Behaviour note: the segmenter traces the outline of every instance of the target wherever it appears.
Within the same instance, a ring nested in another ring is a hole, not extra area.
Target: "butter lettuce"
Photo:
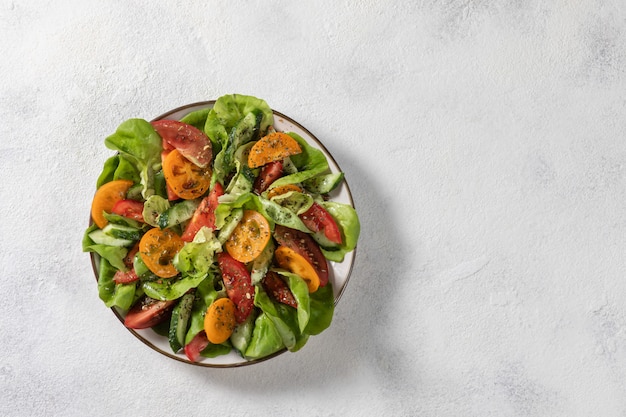
[[[150,123],[142,119],[129,119],[121,124],[117,129],[116,132],[105,139],[105,145],[110,149],[119,151],[122,156],[133,163],[139,175],[142,188],[142,196],[146,198],[155,193],[154,182],[154,173],[160,168],[162,147],[162,139],[154,129]]]
[[[332,215],[340,229],[342,236],[342,244],[338,246],[329,249],[321,247],[323,253],[326,258],[332,261],[338,262],[342,262],[346,254],[352,251],[356,248],[357,243],[360,233],[360,222],[355,209],[351,206],[345,204],[328,201],[319,203]]]
[[[205,123],[204,130],[207,136],[212,140],[214,152],[218,151],[227,143],[229,134],[236,125],[246,116],[250,113],[258,113],[262,116],[259,126],[260,131],[265,132],[267,128],[273,124],[273,114],[271,108],[264,100],[251,96],[236,94],[226,95],[220,97],[209,112]]]

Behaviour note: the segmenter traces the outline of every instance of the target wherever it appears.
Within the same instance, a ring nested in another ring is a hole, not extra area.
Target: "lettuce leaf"
[[[280,178],[271,184],[269,189],[289,184],[297,184],[312,178],[327,171],[329,167],[327,160],[323,152],[309,145],[302,137],[295,133],[291,132],[286,133],[296,140],[303,151],[299,154],[288,157],[298,170],[298,172]]]
[[[211,266],[214,262],[214,256],[216,252],[221,252],[222,248],[220,242],[208,227],[202,227],[196,234],[192,242],[186,243],[180,251],[174,257],[173,263],[177,270],[184,275],[194,277],[205,277],[208,273]]]
[[[135,165],[136,169],[139,174],[140,180],[142,187],[142,196],[146,198],[155,193],[154,184],[154,172],[160,168],[162,147],[162,139],[154,129],[150,123],[142,119],[130,119],[119,125],[116,132],[105,139],[105,145],[110,149],[117,151]]]
[[[251,339],[244,356],[249,359],[255,359],[268,356],[279,351],[285,347],[281,336],[272,321],[267,314],[262,313],[256,318],[254,328]]]
[[[134,283],[128,284],[116,284],[113,279],[116,272],[116,268],[112,267],[106,259],[101,259],[100,261],[98,283],[98,290],[99,298],[104,302],[107,307],[118,307],[125,311],[129,310],[135,300],[136,285]]]
[[[273,125],[273,114],[271,109],[267,103],[263,100],[252,96],[233,94],[231,95],[225,95],[218,98],[213,107],[208,113],[204,129],[205,132],[212,142],[214,153],[219,151],[228,143],[228,135],[237,124],[247,115],[254,112],[263,115],[259,127],[260,132],[265,132],[269,126]]]
[[[91,232],[98,229],[97,225],[93,224],[87,228],[84,234],[82,242],[82,248],[84,252],[93,252],[98,254],[101,258],[106,260],[109,264],[115,268],[126,272],[128,269],[124,263],[123,258],[128,254],[128,249],[124,247],[111,246],[100,244],[95,244],[89,236]]]
[[[334,294],[332,285],[330,282],[325,286],[320,288],[315,292],[310,294],[310,317],[304,332],[310,335],[317,335],[329,327],[332,321],[334,310]]]
[[[216,217],[216,228],[221,229],[226,222],[226,220],[232,211],[237,208],[251,209],[260,212],[268,221],[273,230],[274,224],[278,224],[305,232],[310,234],[310,231],[296,214],[290,210],[276,203],[249,192],[241,195],[233,200],[221,198],[220,203],[216,209],[215,213]]]
[[[287,271],[277,269],[274,271],[288,279],[286,281],[298,305],[296,311],[299,330],[303,334],[308,323],[310,315],[310,295],[307,284],[301,277],[296,274],[291,273]]]
[[[342,236],[342,244],[335,248],[329,249],[321,248],[324,255],[327,259],[336,262],[342,262],[346,254],[354,250],[356,246],[360,233],[360,222],[355,209],[350,205],[329,201],[319,203],[332,215],[340,229]]]

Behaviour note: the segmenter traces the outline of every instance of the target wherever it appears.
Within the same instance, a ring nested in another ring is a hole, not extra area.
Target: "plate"
[[[262,359],[248,360],[233,351],[226,355],[219,356],[215,358],[203,358],[198,362],[190,362],[183,353],[173,353],[171,349],[167,338],[158,334],[151,329],[145,329],[139,330],[129,329],[124,326],[136,338],[155,351],[169,358],[182,362],[202,367],[223,368],[246,366],[265,361],[287,352],[286,348]],[[299,123],[282,113],[272,110],[274,117],[274,127],[279,131],[296,133],[306,140],[308,144],[320,150],[326,156],[331,172],[341,172],[340,167],[321,141]],[[339,263],[329,261],[329,280],[333,286],[335,304],[336,306],[344,291],[349,280],[355,259],[356,249],[346,254],[343,262]],[[157,117],[153,121],[164,119],[172,119],[179,120],[189,113],[202,109],[211,108],[216,101],[212,100],[185,105],[169,111]],[[354,208],[354,202],[347,182],[344,178],[341,184],[330,193],[331,200],[350,205]],[[97,280],[99,265],[99,255],[91,253],[92,266]],[[124,312],[115,307],[112,310],[123,326],[124,320]]]

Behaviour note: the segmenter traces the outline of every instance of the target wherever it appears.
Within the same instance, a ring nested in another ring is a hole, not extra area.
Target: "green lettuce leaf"
[[[274,271],[285,277],[287,284],[295,298],[298,306],[296,310],[297,314],[297,319],[300,333],[304,333],[306,327],[308,323],[310,315],[310,294],[306,283],[300,276],[283,270],[277,269]]]
[[[271,184],[269,189],[289,184],[297,184],[312,178],[327,171],[329,167],[327,160],[323,152],[309,145],[302,137],[297,134],[289,131],[287,134],[296,140],[302,149],[302,153],[295,155],[289,157],[291,161],[297,168],[298,172],[280,178]]]
[[[274,202],[258,196],[252,193],[245,193],[231,201],[227,199],[222,198],[215,212],[216,218],[216,228],[221,229],[224,225],[228,217],[234,209],[239,208],[254,210],[262,214],[268,221],[273,230],[274,224],[278,224],[305,232],[310,234],[310,231],[296,214],[290,210]]]
[[[354,250],[357,244],[360,233],[360,222],[356,211],[352,206],[340,203],[329,201],[319,203],[330,213],[337,223],[340,229],[342,236],[342,244],[337,247],[330,249],[321,248],[324,255],[327,259],[337,262],[342,262],[346,254]]]
[[[194,111],[184,116],[180,121],[191,125],[195,127],[201,131],[203,131],[206,123],[207,117],[211,109],[209,107]]]
[[[260,132],[265,132],[269,126],[273,125],[273,114],[271,109],[264,100],[251,96],[235,94],[221,96],[215,103],[213,107],[208,113],[205,125],[204,130],[213,143],[213,151],[218,153],[227,143],[229,134],[232,130],[244,117],[250,113],[260,113],[262,117],[259,128]]]
[[[91,232],[98,229],[97,225],[93,224],[87,228],[84,234],[82,242],[82,248],[84,252],[93,252],[98,254],[101,258],[106,260],[111,265],[115,268],[124,271],[128,269],[124,263],[123,258],[128,254],[128,249],[124,247],[111,246],[100,244],[95,244],[89,236]]]
[[[192,242],[186,243],[180,251],[174,256],[173,263],[177,270],[184,275],[194,277],[205,277],[208,273],[211,266],[214,262],[214,256],[216,252],[222,252],[221,243],[215,236],[210,229],[206,227],[202,227],[196,234]]]
[[[98,290],[99,298],[104,302],[107,307],[118,307],[126,312],[131,307],[135,299],[136,286],[134,283],[128,284],[116,284],[113,279],[117,269],[111,266],[106,259],[101,259],[99,267]]]
[[[245,358],[252,359],[263,358],[279,351],[285,347],[281,335],[276,328],[272,321],[267,314],[262,313],[256,318],[254,328],[250,342],[245,352]]]
[[[310,294],[310,317],[304,332],[310,335],[317,335],[329,327],[332,321],[334,310],[334,294],[332,286],[330,282],[325,286],[320,288],[315,292]]]
[[[105,139],[105,144],[109,149],[116,150],[127,159],[134,164],[139,175],[142,186],[142,196],[146,198],[155,193],[154,184],[154,172],[160,168],[162,147],[162,139],[154,129],[150,123],[142,119],[129,119],[121,124],[117,129],[116,132]]]

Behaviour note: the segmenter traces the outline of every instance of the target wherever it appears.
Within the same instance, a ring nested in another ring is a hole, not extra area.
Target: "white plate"
[[[221,368],[243,366],[261,362],[287,352],[284,349],[272,355],[257,360],[246,360],[234,351],[226,355],[219,356],[215,358],[203,358],[198,362],[190,362],[183,353],[173,353],[166,337],[159,335],[149,328],[140,330],[128,329],[138,339],[154,350],[172,359],[199,366]],[[306,140],[308,144],[322,151],[327,158],[331,173],[341,172],[340,167],[322,143],[304,127],[292,119],[274,110],[274,128],[279,131],[296,133]],[[330,261],[329,280],[333,286],[335,301],[336,305],[347,285],[353,266],[357,249],[345,255],[344,261],[340,263]],[[186,105],[169,111],[153,120],[170,119],[179,120],[189,113],[202,109],[211,108],[216,101],[205,101]],[[332,201],[348,204],[354,207],[354,202],[348,185],[345,179],[330,195]],[[97,279],[99,260],[97,254],[91,253],[94,272]],[[123,325],[124,319],[124,313],[115,307],[111,309]]]

